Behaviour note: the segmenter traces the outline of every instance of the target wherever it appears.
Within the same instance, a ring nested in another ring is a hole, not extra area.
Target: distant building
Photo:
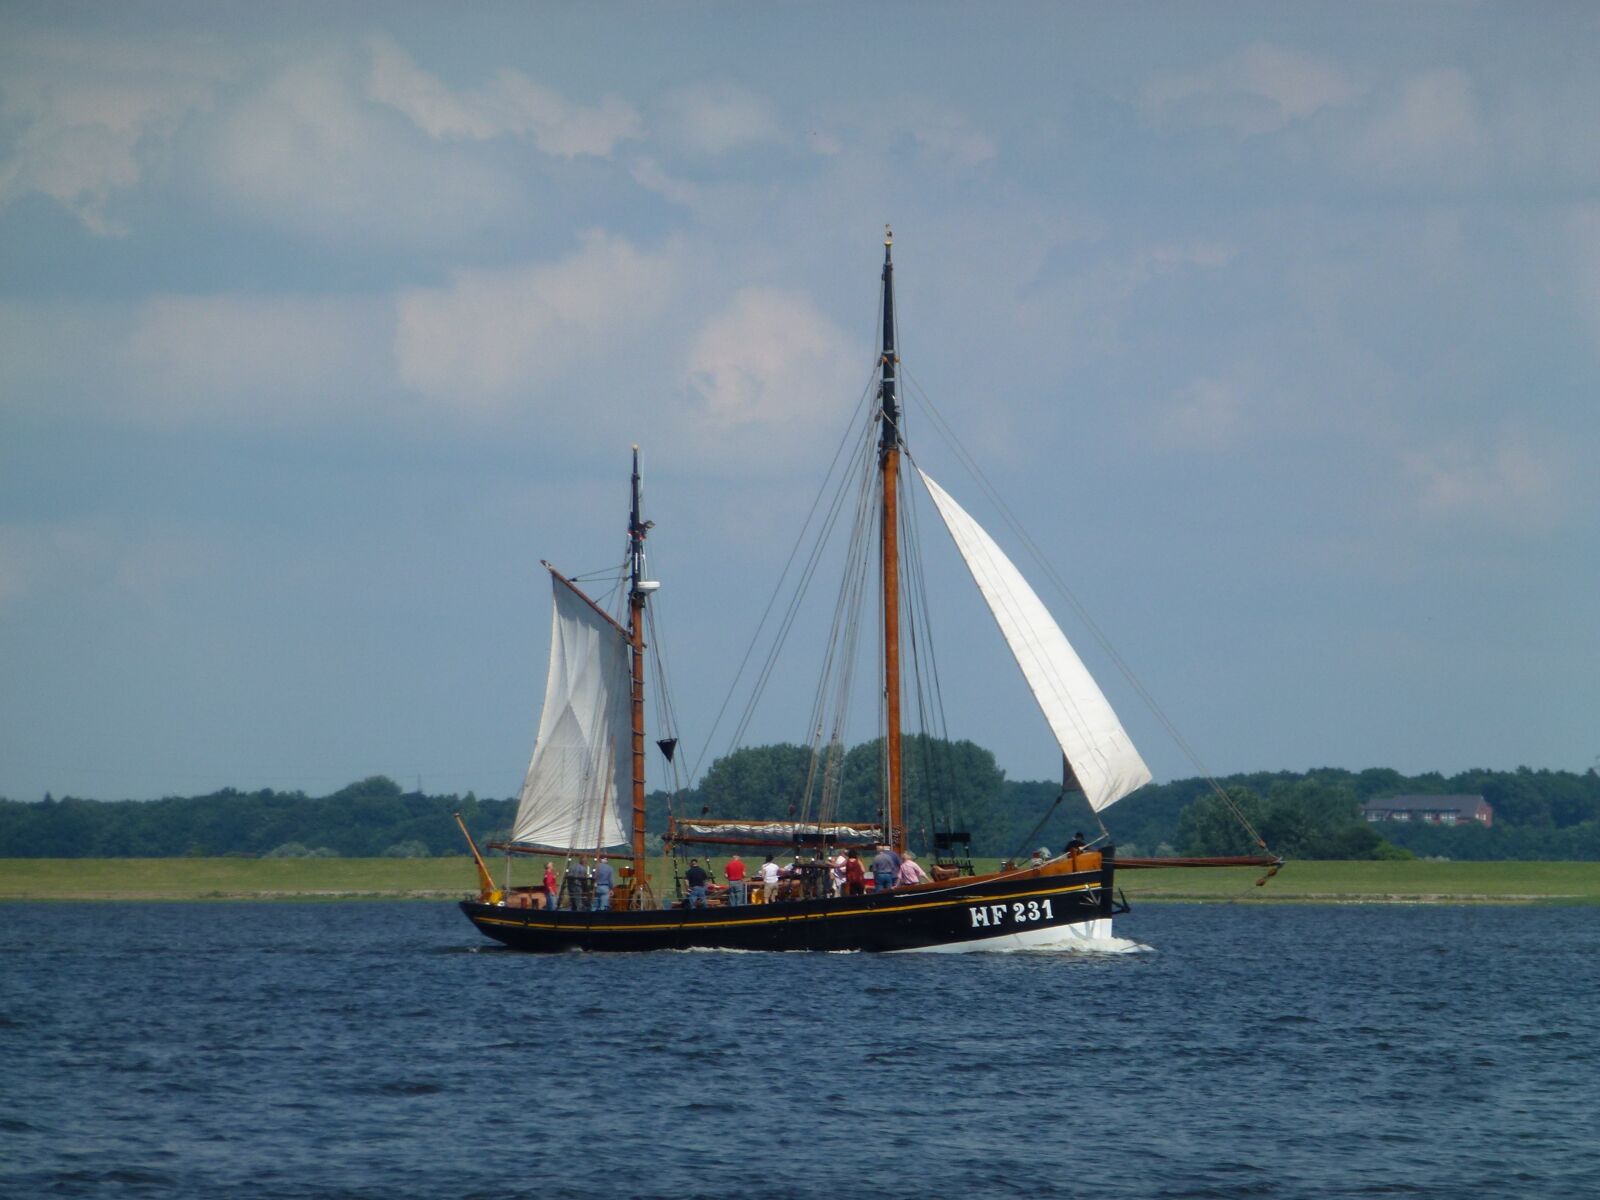
[[[1477,824],[1487,828],[1493,825],[1493,809],[1481,795],[1401,795],[1371,799],[1362,806],[1363,814],[1368,822],[1394,821],[1422,823],[1449,826]]]

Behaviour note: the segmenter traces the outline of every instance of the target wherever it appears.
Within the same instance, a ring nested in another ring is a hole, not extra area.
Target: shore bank
[[[425,859],[254,859],[232,858],[101,859],[0,859],[0,901],[112,901],[333,900],[350,899],[455,900],[476,890],[475,870],[469,857]],[[1290,862],[1277,876],[1257,888],[1258,870],[1182,868],[1120,871],[1117,884],[1132,903],[1194,901],[1232,903],[1600,903],[1600,866],[1577,862],[1306,862]],[[652,882],[660,895],[671,890],[663,863],[652,861]],[[542,866],[520,861],[515,867],[517,883],[531,883]],[[498,878],[504,860],[491,862]],[[978,862],[980,870],[995,864]]]

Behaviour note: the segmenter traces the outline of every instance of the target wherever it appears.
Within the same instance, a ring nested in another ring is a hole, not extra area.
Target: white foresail
[[[1153,778],[1097,684],[1035,592],[988,534],[952,498],[919,468],[919,473],[1000,628],[1093,810],[1101,811]]]
[[[553,570],[554,605],[549,670],[537,741],[524,782],[511,840],[558,849],[592,849],[622,844],[628,837],[619,804],[619,781],[631,780],[629,645],[621,628]]]

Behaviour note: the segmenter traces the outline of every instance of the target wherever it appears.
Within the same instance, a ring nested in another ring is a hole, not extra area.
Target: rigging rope
[[[841,458],[851,444],[856,423],[872,391],[871,371],[868,381],[857,401],[856,410],[837,447],[828,471],[819,488],[746,649],[699,754],[689,774],[690,779],[698,778],[706,754],[715,742],[716,733],[731,702],[770,617],[803,545],[819,507],[828,493]],[[776,656],[787,630],[787,623],[777,636],[769,657],[769,665],[761,674],[739,723],[740,730],[747,726],[770,670],[770,663]],[[737,744],[737,736],[730,741],[730,749]]]
[[[920,384],[902,367],[901,378],[912,387],[935,429],[951,448],[979,485],[1045,576],[1069,605],[1096,642],[1195,768],[1213,793],[1261,848],[1267,849],[1267,844],[1236,802],[1229,796],[1127,662],[1115,648],[1012,512],[1000,494],[962,444]]]

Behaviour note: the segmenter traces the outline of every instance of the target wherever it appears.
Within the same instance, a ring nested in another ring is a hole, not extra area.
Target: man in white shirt
[[[780,874],[780,870],[775,861],[773,855],[768,855],[759,872],[763,887],[763,902],[769,904],[773,902],[777,893]]]

